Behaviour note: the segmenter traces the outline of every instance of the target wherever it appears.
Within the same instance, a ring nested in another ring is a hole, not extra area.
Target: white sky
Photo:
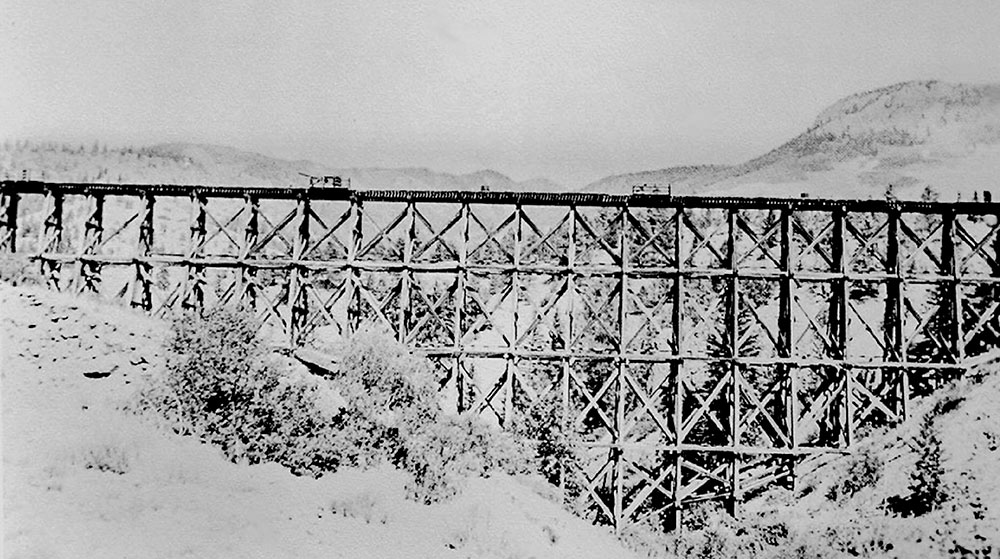
[[[889,1],[611,0],[541,0],[478,2],[331,1],[239,2],[192,0],[112,1],[0,0],[0,137],[143,144],[174,140],[217,143],[289,158],[306,158],[341,166],[424,166],[457,173],[492,167],[519,180],[543,175],[576,186],[609,174],[697,163],[732,163],[758,155],[804,130],[821,109],[846,94],[912,79],[938,79],[957,82],[1000,82],[1000,2],[921,0]]]

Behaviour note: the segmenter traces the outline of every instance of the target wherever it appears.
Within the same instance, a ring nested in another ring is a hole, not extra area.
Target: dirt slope
[[[243,466],[227,463],[215,449],[165,432],[116,408],[129,397],[143,372],[159,367],[158,341],[165,324],[119,307],[28,288],[13,288],[0,283],[0,354],[2,358],[3,556],[13,558],[118,557],[626,557],[630,554],[608,533],[566,513],[518,480],[502,477],[472,481],[462,495],[448,503],[424,506],[405,500],[402,475],[393,470],[345,471],[319,479],[297,478],[278,466]]]

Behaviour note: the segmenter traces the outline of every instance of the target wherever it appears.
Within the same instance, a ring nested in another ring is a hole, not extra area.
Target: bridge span
[[[0,258],[16,263],[23,253],[52,288],[116,298],[154,314],[238,303],[255,309],[269,337],[290,348],[322,343],[375,323],[432,362],[449,405],[507,428],[526,418],[546,417],[587,449],[580,457],[567,457],[553,480],[597,520],[619,529],[633,521],[676,525],[684,508],[698,501],[721,498],[734,510],[748,496],[776,482],[794,487],[797,465],[817,454],[849,451],[867,429],[907,418],[910,401],[963,372],[967,359],[1000,346],[1000,204],[808,199],[767,199],[510,192],[354,191],[350,189],[58,183],[6,180],[0,184]]]

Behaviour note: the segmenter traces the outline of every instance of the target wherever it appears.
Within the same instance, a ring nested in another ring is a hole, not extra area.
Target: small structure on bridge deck
[[[340,176],[327,175],[315,176],[300,172],[299,174],[309,179],[309,186],[312,187],[320,185],[325,186],[329,186],[335,188],[350,188],[350,178],[347,178],[345,187],[344,182]]]
[[[647,184],[645,183],[641,185],[636,184],[632,185],[632,194],[661,195],[672,196],[672,183],[665,186],[657,184]]]

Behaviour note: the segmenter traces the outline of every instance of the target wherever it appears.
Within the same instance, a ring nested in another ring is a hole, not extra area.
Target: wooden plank
[[[195,191],[190,200],[191,208],[189,245],[186,254],[191,261],[187,266],[182,303],[183,308],[197,312],[201,312],[204,304],[204,285],[205,281],[204,268],[195,261],[204,255],[204,248],[206,236],[207,200],[204,196]]]
[[[252,250],[258,244],[260,207],[258,198],[252,195],[247,195],[244,199],[244,206],[247,219],[239,251],[240,295],[240,303],[253,310],[257,310],[257,269],[249,262],[253,255]]]
[[[468,203],[462,203],[460,210],[459,222],[462,228],[462,241],[457,248],[459,264],[455,277],[453,332],[453,348],[460,351],[463,346],[463,316],[466,311],[466,291],[468,287],[468,275],[467,271],[468,249],[470,242],[470,208]],[[464,413],[473,402],[465,402],[467,389],[465,376],[463,372],[463,360],[461,354],[457,354],[452,361],[452,376],[455,382],[456,398],[456,408],[459,413]]]
[[[285,314],[284,322],[286,329],[286,342],[291,349],[300,345],[304,334],[302,328],[308,315],[308,303],[307,292],[305,284],[308,280],[304,275],[304,270],[299,262],[309,244],[310,236],[310,199],[304,195],[297,200],[295,213],[296,231],[293,239],[292,256],[293,265],[289,268],[286,305],[283,310]]]
[[[134,277],[132,285],[131,305],[136,308],[140,308],[148,312],[152,310],[152,301],[153,269],[148,258],[153,252],[154,232],[154,218],[155,198],[149,191],[140,195],[141,202],[139,232],[136,247],[136,257],[134,261]]]
[[[349,271],[348,318],[348,328],[350,333],[356,332],[360,326],[363,314],[362,309],[362,278],[359,266],[360,252],[364,244],[363,229],[364,207],[360,196],[350,196],[350,209],[352,213],[353,225],[351,241],[348,250],[346,267]]]
[[[413,280],[413,272],[411,268],[413,257],[414,244],[416,239],[416,209],[412,201],[405,206],[403,222],[405,226],[403,242],[403,252],[401,256],[403,267],[400,276],[400,289],[396,330],[399,342],[404,344],[409,341],[408,334],[411,324]]]
[[[848,282],[845,274],[848,268],[848,255],[846,249],[845,224],[847,217],[846,207],[841,205],[832,212],[833,227],[832,252],[832,272],[841,276],[831,282],[830,308],[828,321],[830,330],[829,334],[832,344],[830,358],[843,362],[847,356],[848,326]],[[834,433],[843,435],[847,447],[853,447],[853,390],[854,380],[852,372],[841,363],[836,368],[838,373],[843,379],[843,399],[844,413],[829,418],[838,424],[830,426]]]
[[[42,194],[47,187],[56,184],[67,194],[85,194],[88,190],[110,195],[140,196],[147,192],[153,195],[168,197],[188,197],[196,188],[213,198],[242,198],[248,195],[255,195],[262,199],[295,200],[304,193],[313,200],[348,200],[355,195],[366,202],[397,202],[470,203],[514,206],[519,205],[620,207],[626,204],[635,208],[707,208],[773,209],[790,208],[799,211],[831,211],[842,206],[853,212],[886,212],[892,204],[907,213],[940,214],[947,208],[953,208],[960,213],[971,215],[992,215],[1000,212],[1000,202],[942,202],[826,199],[816,198],[802,199],[725,196],[672,196],[641,194],[617,195],[590,193],[512,192],[380,190],[359,191],[343,188],[321,188],[272,186],[108,184],[104,183],[50,183],[38,181],[0,180],[0,190],[25,194]]]
[[[886,283],[886,299],[883,326],[885,353],[883,359],[887,362],[907,362],[903,331],[903,298],[904,282],[900,268],[901,255],[899,250],[901,231],[901,215],[898,209],[890,209],[887,215],[886,273],[892,277]],[[909,372],[905,367],[887,370],[887,375],[893,386],[892,396],[895,413],[902,421],[909,416]]]
[[[514,411],[513,404],[514,380],[516,368],[515,357],[511,351],[506,358],[503,394],[504,426],[508,428],[513,418]],[[519,328],[521,297],[521,274],[515,270],[511,275],[512,318],[511,329],[510,350],[518,350],[517,341],[519,337]],[[523,208],[520,204],[515,207],[513,261],[515,268],[519,266],[521,262],[523,245]]]
[[[63,233],[63,204],[64,200],[63,193],[57,188],[53,186],[45,191],[45,205],[46,211],[40,246],[40,258],[41,274],[47,286],[58,291],[60,287],[61,262],[46,257],[50,254],[60,253],[62,249]]]
[[[945,300],[945,309],[942,327],[942,333],[949,347],[950,356],[955,363],[959,363],[964,357],[962,306],[962,297],[960,279],[960,272],[957,265],[957,258],[956,249],[958,233],[955,225],[956,219],[956,212],[952,208],[943,213],[941,254],[942,268],[941,273],[947,278],[944,282]]]
[[[787,359],[792,359],[794,355],[793,284],[795,269],[792,247],[792,210],[784,207],[779,214],[780,255],[779,269],[782,274],[779,281],[778,356]],[[775,368],[784,379],[782,402],[784,414],[784,426],[788,433],[789,448],[794,449],[798,447],[797,432],[797,372],[795,368],[787,365],[779,365]],[[794,490],[796,483],[796,461],[794,457],[785,462],[786,474],[785,478],[790,489]]]
[[[614,426],[613,439],[617,445],[623,442],[626,413],[626,404],[628,393],[628,387],[625,379],[628,362],[625,356],[626,335],[625,330],[628,308],[627,271],[629,267],[629,247],[628,224],[629,208],[625,206],[620,209],[618,228],[620,275],[618,289],[618,304],[616,340],[617,361]],[[621,448],[617,447],[613,451],[614,496],[613,501],[614,525],[616,533],[620,533],[627,521],[624,512],[625,472],[624,457]]]
[[[683,271],[686,255],[683,249],[683,208],[677,208],[674,220],[674,264],[677,270],[674,279],[673,292],[672,327],[673,355],[678,356],[683,354],[684,349],[683,345],[684,333],[683,323],[684,305],[684,276]],[[673,377],[673,416],[674,444],[678,449],[683,443],[683,403],[684,397],[683,384],[684,362],[679,360],[671,363],[671,373]],[[680,452],[673,453],[673,483],[671,487],[673,506],[668,515],[668,527],[678,531],[683,529],[683,500],[682,467],[683,459]]]
[[[725,329],[729,344],[729,356],[736,358],[740,357],[739,299],[739,279],[736,272],[738,267],[737,243],[737,223],[739,210],[730,208],[727,212],[727,236],[724,266],[732,272],[726,287]],[[733,361],[728,368],[731,384],[727,400],[729,419],[727,426],[732,445],[741,445],[740,415],[741,399],[740,388],[741,366]],[[728,505],[730,514],[739,517],[739,506],[743,496],[740,488],[739,457],[733,453],[730,457],[727,479],[731,496]]]
[[[562,367],[562,374],[560,380],[560,394],[561,406],[560,429],[567,438],[573,426],[570,396],[570,380],[574,373],[574,354],[572,344],[574,333],[575,301],[577,296],[576,275],[570,271],[576,266],[576,226],[578,209],[575,205],[568,208],[566,260],[567,266],[566,292],[565,299],[560,310],[561,321],[562,351],[565,356],[561,359]],[[560,490],[563,503],[568,505],[566,490],[566,479],[571,474],[567,465],[560,463]]]

